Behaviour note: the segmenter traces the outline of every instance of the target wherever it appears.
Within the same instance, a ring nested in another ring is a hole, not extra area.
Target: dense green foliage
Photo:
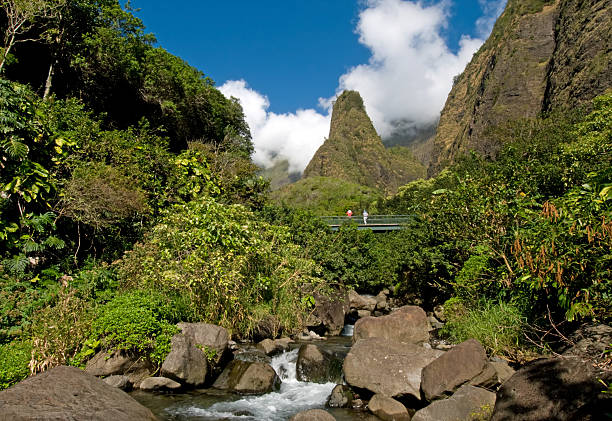
[[[579,317],[606,319],[611,317],[609,302],[612,295],[610,253],[611,241],[612,95],[606,95],[595,99],[590,115],[552,115],[544,119],[514,122],[494,133],[505,143],[495,162],[484,161],[476,156],[468,157],[431,180],[414,182],[402,187],[399,194],[378,204],[378,211],[417,214],[424,225],[422,229],[427,231],[422,253],[434,252],[447,270],[439,273],[437,281],[443,295],[460,297],[468,303],[476,303],[483,297],[512,303],[531,321],[573,320]]]
[[[4,389],[26,378],[30,372],[28,365],[30,360],[31,352],[31,344],[24,342],[18,342],[16,341],[9,344],[0,345],[0,390]]]
[[[347,209],[359,210],[369,208],[373,202],[383,197],[379,190],[330,177],[309,177],[301,180],[271,193],[271,200],[278,204],[311,211],[318,215],[336,215],[345,213]]]

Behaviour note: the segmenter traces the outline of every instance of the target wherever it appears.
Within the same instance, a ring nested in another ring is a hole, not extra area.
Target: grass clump
[[[490,355],[501,355],[515,359],[519,359],[523,345],[522,340],[523,336],[524,318],[518,308],[512,304],[501,301],[496,302],[489,300],[484,300],[472,307],[462,300],[455,298],[451,298],[444,305],[447,322],[441,331],[442,335],[457,343],[473,338],[479,341]]]

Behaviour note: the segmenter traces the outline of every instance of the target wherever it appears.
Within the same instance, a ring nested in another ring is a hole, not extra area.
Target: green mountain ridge
[[[386,193],[393,193],[400,186],[425,175],[425,168],[414,157],[408,148],[402,147],[397,147],[387,150],[384,146],[371,121],[366,112],[361,96],[355,91],[345,91],[336,100],[333,110],[329,137],[317,151],[304,171],[303,178],[322,176],[335,178],[378,189]]]

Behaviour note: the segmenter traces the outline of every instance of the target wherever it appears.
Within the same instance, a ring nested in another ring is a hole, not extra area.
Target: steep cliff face
[[[394,193],[399,186],[425,175],[425,169],[411,154],[407,148],[397,147],[387,151],[383,144],[366,112],[362,99],[358,92],[352,91],[345,91],[336,101],[333,110],[329,137],[318,150],[303,173],[304,178],[317,176],[332,177],[375,188],[388,193]]]
[[[444,107],[432,146],[433,152],[429,173],[434,174],[461,154],[472,149],[486,156],[494,156],[500,145],[487,133],[490,128],[504,122],[524,117],[535,117],[543,112],[563,107],[571,107],[591,99],[612,86],[611,55],[611,0],[509,0],[505,10],[496,23],[491,36],[475,55],[462,74],[458,76]]]

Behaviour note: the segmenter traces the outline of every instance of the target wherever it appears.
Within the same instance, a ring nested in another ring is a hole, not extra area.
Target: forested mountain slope
[[[491,128],[518,118],[532,117],[557,109],[568,109],[588,101],[612,87],[612,37],[611,0],[509,0],[505,10],[496,23],[491,35],[462,73],[458,75],[442,112],[433,145],[433,158],[428,173],[433,174],[465,152],[474,150],[486,156],[494,156],[501,145],[491,132]]]

